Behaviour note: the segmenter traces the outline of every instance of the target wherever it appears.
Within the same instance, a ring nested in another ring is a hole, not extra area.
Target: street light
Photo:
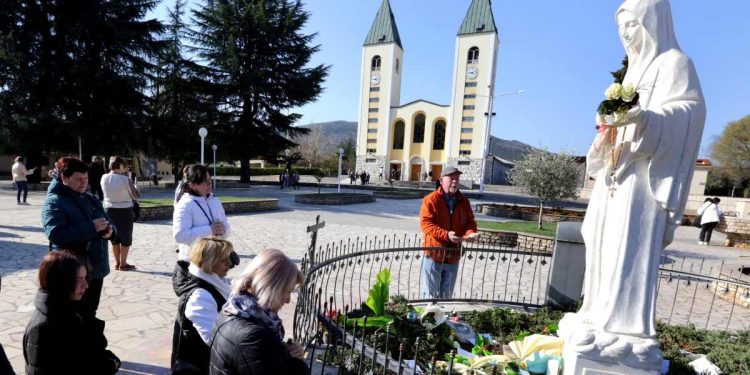
[[[341,182],[340,175],[341,177],[342,161],[344,152],[344,148],[339,148],[338,153],[339,151],[338,169],[337,178],[338,184],[338,188],[337,192],[340,193],[340,188]]]
[[[216,168],[216,152],[218,148],[216,144],[212,145],[213,155],[213,190],[215,194],[217,181]]]
[[[201,127],[198,132],[199,135],[201,139],[200,164],[204,164],[204,142],[208,132],[206,128],[205,127]]]
[[[496,95],[492,95],[492,88],[489,84],[488,87],[490,94],[485,96],[488,98],[488,109],[485,115],[487,118],[487,123],[485,137],[485,141],[482,162],[480,183],[479,192],[480,195],[484,193],[486,168],[486,160],[488,156],[491,136],[491,121],[494,114],[492,110],[494,99],[498,97],[527,93],[527,90],[518,90],[511,92],[504,93]],[[481,97],[486,95],[477,95]]]

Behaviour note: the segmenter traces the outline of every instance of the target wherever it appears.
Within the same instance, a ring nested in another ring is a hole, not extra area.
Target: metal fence
[[[354,309],[366,301],[376,275],[385,267],[391,270],[390,295],[400,295],[415,303],[439,301],[443,303],[457,302],[487,303],[529,307],[539,307],[545,305],[551,260],[551,251],[539,252],[523,248],[535,237],[520,235],[514,240],[485,240],[467,244],[457,249],[422,247],[420,235],[399,237],[391,236],[372,238],[356,238],[319,247],[304,257],[301,264],[308,278],[300,291],[295,312],[294,331],[295,342],[308,343],[317,332],[317,316],[324,311]],[[458,251],[462,254],[457,273],[454,293],[446,298],[434,299],[420,295],[422,264],[424,250]]]
[[[672,325],[693,325],[699,328],[714,330],[726,330],[730,331],[750,329],[750,276],[742,273],[743,266],[719,260],[691,257],[680,257],[663,255],[657,287],[656,320]]]
[[[466,244],[457,250],[462,254],[455,289],[451,296],[439,299],[427,298],[420,294],[423,254],[424,250],[456,250],[422,247],[421,235],[354,238],[316,247],[313,232],[313,243],[301,263],[307,278],[299,293],[294,318],[294,339],[308,349],[310,365],[320,366],[325,361],[334,362],[337,373],[379,373],[410,374],[418,372],[431,373],[452,373],[454,366],[451,356],[441,369],[423,343],[389,339],[394,335],[387,326],[374,333],[356,325],[348,327],[335,317],[347,315],[365,302],[377,274],[386,267],[391,271],[390,294],[403,296],[412,303],[428,302],[503,305],[532,310],[546,304],[554,241],[541,237],[499,233],[492,236],[485,236],[482,241]],[[694,325],[698,328],[727,330],[750,329],[750,276],[743,274],[737,265],[708,259],[666,256],[662,257],[658,284],[656,319],[674,325]],[[314,371],[326,373],[326,365]],[[422,369],[416,371],[415,363]]]

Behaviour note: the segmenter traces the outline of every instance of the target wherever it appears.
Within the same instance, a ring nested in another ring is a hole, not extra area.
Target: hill
[[[356,138],[357,126],[357,122],[345,121],[331,121],[333,122],[313,123],[300,126],[311,129],[316,128],[320,128],[327,138],[331,139],[333,144],[339,144],[340,142],[349,138],[353,139]],[[495,155],[503,159],[511,161],[515,161],[520,159],[530,151],[535,148],[520,141],[512,140],[505,140],[492,136],[490,143],[490,153]]]

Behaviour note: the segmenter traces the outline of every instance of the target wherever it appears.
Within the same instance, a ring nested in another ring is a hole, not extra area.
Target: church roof
[[[389,0],[384,0],[377,14],[365,41],[363,45],[370,45],[388,43],[396,43],[399,47],[403,48],[396,23],[390,5]]]
[[[458,35],[476,34],[478,33],[497,32],[497,31],[491,7],[491,0],[473,0],[468,10],[459,30]]]

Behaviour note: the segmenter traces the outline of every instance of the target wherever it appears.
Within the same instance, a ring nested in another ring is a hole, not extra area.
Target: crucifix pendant
[[[611,180],[611,185],[610,185],[608,190],[610,194],[610,197],[614,197],[614,194],[617,189],[617,184],[614,179],[614,173],[610,176]]]

